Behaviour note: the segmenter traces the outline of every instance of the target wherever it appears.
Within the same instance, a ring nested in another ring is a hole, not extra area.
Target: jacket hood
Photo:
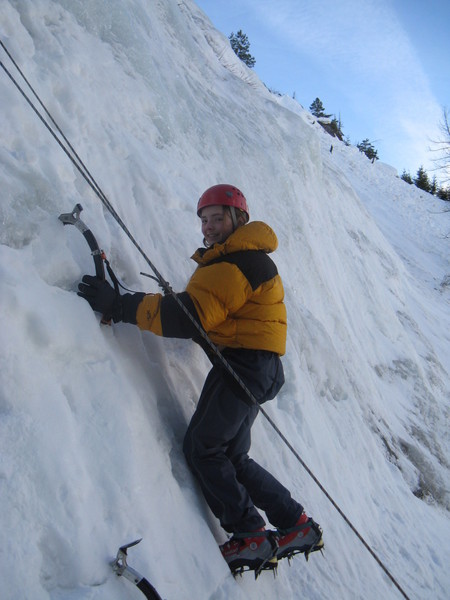
[[[224,243],[215,245],[209,248],[199,248],[191,258],[200,265],[204,265],[216,258],[239,251],[246,250],[260,250],[269,253],[275,251],[278,246],[278,241],[275,233],[269,225],[259,221],[254,221],[240,227],[226,239]]]

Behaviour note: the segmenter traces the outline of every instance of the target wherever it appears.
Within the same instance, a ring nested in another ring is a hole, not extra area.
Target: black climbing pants
[[[259,409],[248,397],[239,385],[221,364],[215,364],[207,377],[195,412],[186,432],[183,449],[189,466],[198,479],[207,503],[226,531],[233,533],[254,531],[264,526],[265,522],[257,508],[265,512],[270,523],[276,527],[285,528],[293,526],[303,510],[302,506],[292,498],[290,492],[267,471],[248,456],[251,442],[251,428]],[[223,355],[242,379],[260,404],[275,397],[284,382],[283,366],[277,354],[256,350],[224,350]]]

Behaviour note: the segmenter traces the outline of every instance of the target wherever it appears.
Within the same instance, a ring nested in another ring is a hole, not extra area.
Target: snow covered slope
[[[450,588],[449,466],[448,425],[450,354],[449,268],[448,239],[450,220],[444,203],[401,181],[390,166],[369,162],[363,154],[330,138],[306,111],[291,99],[275,97],[232,53],[227,42],[191,0],[1,0],[0,37],[146,253],[175,290],[182,290],[194,266],[189,257],[202,240],[194,206],[204,189],[219,182],[233,182],[247,195],[252,218],[268,222],[278,234],[279,247],[274,257],[284,281],[289,324],[287,353],[283,359],[287,383],[267,411],[411,599],[445,599]],[[56,219],[79,202],[84,206],[83,219],[93,230],[124,284],[138,290],[158,292],[156,284],[138,274],[149,268],[4,73],[0,70],[1,285],[0,406],[0,575],[2,600],[114,600],[143,597],[129,581],[115,577],[109,565],[119,546],[142,536],[143,542],[130,552],[130,565],[148,577],[165,599],[374,599],[402,597],[344,521],[263,418],[255,424],[252,454],[279,477],[323,527],[326,553],[280,565],[278,577],[232,579],[216,545],[227,538],[207,508],[181,454],[183,436],[208,369],[208,359],[188,341],[160,339],[123,324],[105,328],[75,291],[83,273],[93,273],[92,259],[81,235]],[[21,84],[25,85],[2,48],[0,59]]]

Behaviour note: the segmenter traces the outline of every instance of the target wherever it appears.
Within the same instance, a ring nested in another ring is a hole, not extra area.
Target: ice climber
[[[249,222],[249,210],[243,193],[233,185],[221,184],[208,188],[198,200],[197,213],[201,220],[204,247],[197,250],[192,257],[197,266],[185,290],[177,296],[214,343],[260,404],[274,398],[285,382],[280,356],[285,352],[287,325],[283,286],[275,264],[269,256],[277,247],[278,241],[272,229],[263,222]],[[196,409],[186,432],[183,449],[188,464],[198,481],[208,504],[223,528],[233,536],[219,548],[233,573],[249,569],[257,570],[275,568],[279,558],[321,549],[323,545],[321,528],[303,512],[302,506],[276,478],[248,456],[251,440],[250,430],[259,410],[213,352],[209,351],[212,367],[207,377]],[[163,337],[190,338],[198,342],[202,341],[198,331],[171,295],[137,293],[120,295],[107,282],[86,274],[79,285],[78,295],[86,299],[94,310],[104,314],[111,314],[114,322],[130,323]],[[258,509],[263,511],[275,530],[266,529],[264,520]]]

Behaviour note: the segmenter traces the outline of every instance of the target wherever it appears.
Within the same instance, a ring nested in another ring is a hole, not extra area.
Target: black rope
[[[0,60],[0,65],[35,113],[45,126],[85,180],[125,233],[144,259],[155,275],[158,283],[164,292],[171,295],[195,327],[201,336],[226,369],[241,387],[251,402],[257,406],[259,410],[278,435],[344,520],[405,599],[410,600],[404,590],[330,495],[272,419],[259,403],[256,398],[209,337],[201,325],[193,316],[162,276],[140,246],[99,186],[90,172],[51,115],[3,43],[0,38],[0,44],[36,98],[50,120],[67,145],[70,151],[65,147],[52,128],[14,78],[10,72]]]

